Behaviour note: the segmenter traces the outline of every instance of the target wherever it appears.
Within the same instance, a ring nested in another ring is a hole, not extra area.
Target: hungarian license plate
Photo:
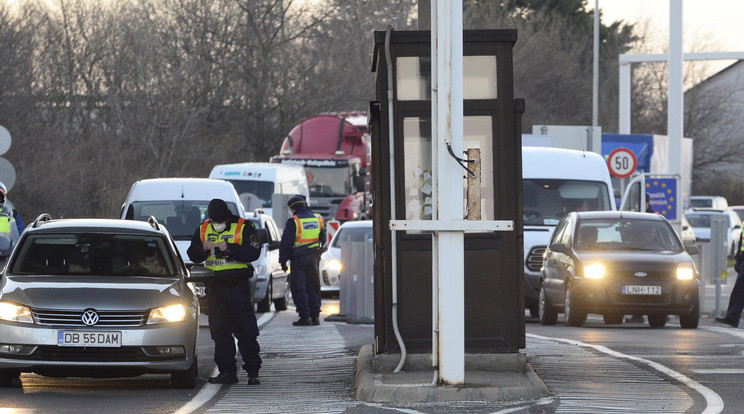
[[[58,346],[85,347],[121,347],[122,343],[122,336],[120,331],[97,331],[58,331]]]
[[[639,295],[661,295],[661,286],[639,285],[623,285],[622,288],[622,294]]]

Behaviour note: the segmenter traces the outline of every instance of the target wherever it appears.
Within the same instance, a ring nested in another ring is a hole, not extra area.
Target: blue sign
[[[671,221],[677,220],[678,216],[676,209],[677,207],[677,178],[655,178],[649,177],[645,179],[646,193],[650,200],[650,206],[655,212],[661,214]]]

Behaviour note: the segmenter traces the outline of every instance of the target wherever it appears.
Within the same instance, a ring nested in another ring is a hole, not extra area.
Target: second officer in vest
[[[288,204],[294,216],[286,221],[282,237],[279,260],[283,270],[287,271],[287,261],[290,261],[290,288],[295,306],[300,318],[292,324],[295,326],[319,325],[319,316],[321,305],[321,295],[319,275],[318,254],[325,242],[326,235],[324,219],[319,214],[315,214],[308,206],[304,196],[296,195],[289,199]]]
[[[260,256],[260,245],[251,243],[256,237],[256,231],[252,223],[231,213],[226,203],[220,199],[212,199],[208,206],[208,219],[197,228],[187,251],[189,258],[195,263],[204,262],[205,267],[213,270],[214,274],[206,284],[207,289],[208,319],[211,336],[215,344],[214,359],[219,370],[219,375],[208,379],[209,383],[237,383],[235,338],[244,363],[242,367],[248,373],[248,385],[260,384],[258,374],[263,360],[259,357],[260,347],[257,340],[259,332],[254,312],[249,280],[253,275],[253,268],[250,263]]]

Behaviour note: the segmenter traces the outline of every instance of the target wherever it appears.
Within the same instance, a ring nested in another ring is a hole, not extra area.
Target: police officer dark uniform
[[[249,280],[253,275],[253,267],[249,264],[260,256],[260,247],[251,243],[257,237],[254,225],[249,221],[231,214],[226,203],[220,199],[212,199],[208,206],[208,220],[204,221],[194,232],[187,254],[194,263],[204,262],[205,267],[214,270],[214,276],[206,283],[207,301],[209,310],[208,319],[211,336],[215,344],[214,359],[219,370],[219,376],[209,378],[209,383],[237,383],[235,337],[244,363],[242,367],[248,373],[248,384],[253,385],[260,384],[258,374],[263,360],[259,357],[260,347],[257,340],[259,332],[254,312]]]
[[[319,316],[321,305],[321,297],[318,260],[318,253],[325,241],[326,236],[324,219],[319,214],[315,214],[308,206],[304,196],[296,195],[289,199],[288,204],[293,213],[293,217],[287,220],[282,237],[279,260],[283,270],[287,271],[287,260],[291,263],[290,280],[290,288],[295,306],[300,318],[292,324],[296,326],[319,325]]]

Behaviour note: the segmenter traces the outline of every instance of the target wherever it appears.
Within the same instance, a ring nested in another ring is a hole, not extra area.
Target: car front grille
[[[531,248],[526,260],[525,265],[527,269],[532,271],[537,272],[541,270],[543,259],[543,253],[545,252],[546,246],[535,246]]]
[[[78,327],[86,326],[82,320],[83,311],[56,310],[42,309],[33,309],[32,312],[35,322],[40,325]],[[123,327],[144,326],[150,311],[97,311],[100,320],[94,325],[97,327]]]

